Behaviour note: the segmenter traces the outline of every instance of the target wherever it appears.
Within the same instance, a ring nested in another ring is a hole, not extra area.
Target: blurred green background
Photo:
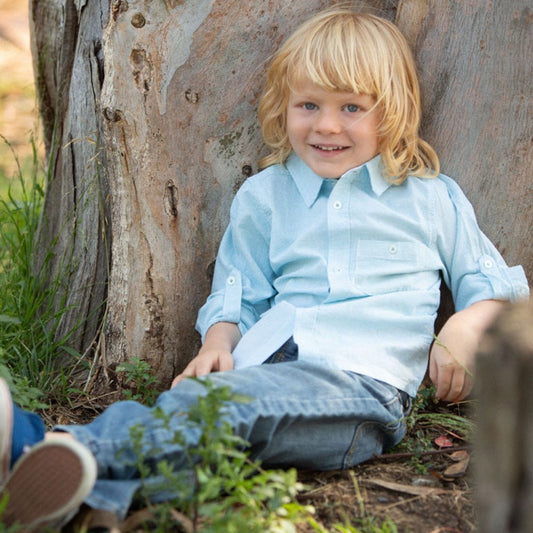
[[[10,182],[16,190],[19,175],[15,155],[23,168],[31,163],[33,156],[32,138],[42,159],[43,149],[40,134],[30,46],[28,16],[28,2],[23,0],[0,0],[0,134],[3,138],[0,143],[0,197],[4,197]]]

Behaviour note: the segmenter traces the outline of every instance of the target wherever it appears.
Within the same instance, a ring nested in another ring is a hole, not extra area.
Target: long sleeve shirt
[[[410,177],[401,185],[391,184],[383,175],[380,156],[334,180],[318,177],[293,153],[284,165],[274,165],[247,180],[239,190],[232,204],[229,224],[221,243],[216,264],[211,294],[198,314],[197,329],[204,337],[211,324],[222,321],[237,323],[243,336],[233,354],[236,368],[261,363],[292,335],[299,348],[299,359],[361,373],[390,384],[414,396],[425,374],[429,349],[434,337],[434,323],[439,305],[441,279],[450,288],[457,311],[479,301],[489,299],[515,300],[527,297],[529,290],[522,266],[509,267],[494,246],[479,229],[472,207],[456,183],[444,174],[432,179]]]

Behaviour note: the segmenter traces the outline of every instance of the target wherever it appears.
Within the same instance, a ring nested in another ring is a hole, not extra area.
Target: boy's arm
[[[212,325],[207,332],[202,346],[198,354],[187,366],[182,373],[175,377],[172,383],[171,388],[175,386],[188,377],[197,377],[217,371],[224,371],[233,369],[233,361],[232,352],[240,339],[241,335],[237,324],[228,322],[219,322]]]
[[[472,388],[475,357],[481,339],[485,331],[503,307],[504,302],[497,300],[484,300],[473,304],[451,316],[440,331],[431,349],[429,367],[430,377],[437,389],[436,397],[442,400],[455,402],[460,401],[467,397]]]

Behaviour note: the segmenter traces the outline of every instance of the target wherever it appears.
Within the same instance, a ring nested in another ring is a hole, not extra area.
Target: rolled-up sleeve
[[[523,268],[519,266],[509,267],[498,250],[479,228],[472,206],[457,184],[449,178],[442,177],[447,193],[439,196],[437,203],[438,244],[444,266],[443,274],[444,280],[452,292],[456,310],[461,310],[478,301],[490,299],[497,299],[514,301],[527,298],[529,294],[529,288]]]
[[[196,327],[204,339],[208,329],[214,324],[221,321],[236,323],[242,335],[256,323],[262,314],[269,309],[271,298],[276,294],[272,284],[274,278],[269,259],[269,251],[271,216],[259,198],[255,197],[245,182],[234,199],[230,213],[230,221],[220,245],[216,261],[211,293],[206,302],[199,311]]]

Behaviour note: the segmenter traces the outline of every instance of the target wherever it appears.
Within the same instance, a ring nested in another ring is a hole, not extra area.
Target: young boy
[[[335,8],[318,14],[300,27],[281,48],[271,65],[259,116],[270,155],[261,163],[267,168],[244,183],[232,204],[230,222],[219,249],[211,294],[200,311],[197,325],[204,342],[198,355],[174,381],[172,389],[160,395],[157,406],[168,414],[186,411],[204,391],[202,385],[188,377],[208,376],[214,384],[253,398],[249,403],[228,405],[227,418],[238,435],[250,442],[252,456],[270,466],[292,466],[319,470],[348,468],[398,443],[405,433],[404,417],[427,369],[442,278],[452,292],[457,312],[446,322],[430,352],[429,371],[440,399],[458,402],[471,391],[475,352],[482,335],[505,301],[527,297],[528,289],[522,267],[509,267],[478,227],[471,207],[456,183],[439,172],[439,161],[433,149],[419,138],[420,96],[414,62],[404,38],[392,24],[380,18]],[[24,485],[22,474],[46,462],[38,456],[49,450],[77,461],[80,481],[94,476],[94,457],[98,477],[91,492],[83,500],[91,507],[125,515],[140,484],[129,436],[129,426],[141,424],[145,427],[151,465],[165,458],[179,470],[187,467],[181,445],[168,445],[169,435],[181,430],[192,446],[195,437],[178,416],[172,417],[170,433],[154,426],[152,410],[133,402],[118,402],[86,426],[59,426],[46,442],[29,450],[8,479],[6,490]],[[14,437],[25,415],[12,407],[6,392],[3,410],[15,409]],[[80,497],[54,506],[64,514],[80,503]],[[31,523],[15,505],[10,515]],[[43,496],[51,509],[55,486]],[[29,444],[43,439],[42,433],[31,438]],[[2,430],[10,433],[9,421]]]

